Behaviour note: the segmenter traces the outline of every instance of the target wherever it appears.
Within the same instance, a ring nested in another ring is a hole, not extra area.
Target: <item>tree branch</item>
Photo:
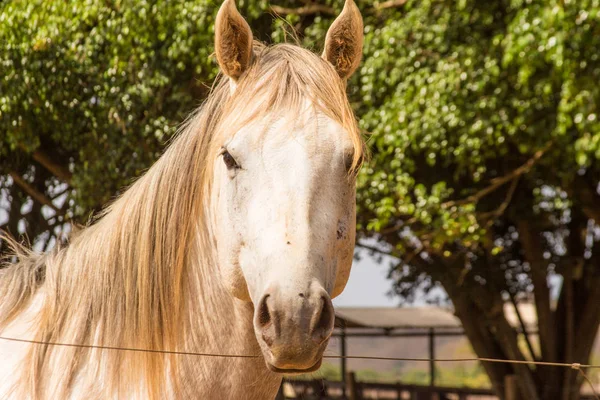
[[[45,153],[39,149],[33,152],[32,155],[33,159],[49,171],[59,179],[63,181],[68,184],[70,184],[72,177],[71,172],[66,168],[53,160]]]
[[[375,9],[380,10],[389,8],[400,7],[404,5],[407,1],[408,0],[389,0],[378,4],[374,7]]]
[[[487,228],[489,228],[496,218],[498,218],[503,215],[506,209],[512,200],[514,194],[520,178],[520,176],[513,179],[510,187],[504,200],[501,204],[496,210],[489,212],[480,214],[482,219],[488,219]]]
[[[543,257],[543,247],[541,233],[531,222],[524,219],[519,219],[516,224],[520,242],[523,249],[525,260],[529,263],[531,270],[531,278],[534,286],[533,290],[536,309],[538,317],[538,326],[542,358],[547,361],[555,362],[557,357],[556,350],[556,344],[554,326],[554,320],[550,303],[550,293],[547,280],[547,263]]]
[[[600,290],[595,289],[600,286],[600,276],[596,276],[590,280],[589,285],[590,288],[588,297],[584,305],[578,304],[578,307],[582,308],[581,316],[577,322],[575,336],[577,339],[575,343],[575,348],[573,352],[573,359],[583,363],[588,359],[600,325]]]
[[[15,184],[12,184],[9,189],[8,199],[10,200],[10,204],[8,210],[8,220],[5,225],[7,230],[15,237],[18,233],[18,229],[19,221],[21,218],[20,210],[21,208],[20,200],[20,196],[27,197],[22,195],[25,193]]]
[[[512,304],[515,310],[516,315],[520,324],[522,332],[532,359],[534,361],[539,360],[535,352],[529,337],[527,327],[518,308],[518,304],[516,300],[514,295],[509,291],[508,293]]]
[[[15,184],[21,188],[25,193],[40,204],[48,206],[58,214],[60,214],[60,210],[54,205],[50,199],[36,189],[25,180],[17,173],[14,171],[9,171],[9,174],[12,178]]]
[[[72,188],[70,187],[66,187],[65,189],[57,193],[54,193],[52,199],[53,200],[54,200],[63,195],[69,192]]]
[[[445,202],[441,204],[442,208],[448,208],[454,206],[472,203],[476,203],[484,197],[495,191],[500,187],[516,178],[528,173],[534,165],[538,162],[548,149],[552,146],[553,142],[549,140],[543,148],[535,152],[533,156],[522,165],[504,176],[495,178],[491,180],[491,185],[470,196],[465,199]]]
[[[400,258],[399,255],[393,253],[395,251],[387,252],[378,248],[377,247],[368,245],[358,242],[356,245],[359,247],[372,252],[376,253],[380,255],[398,258]]]
[[[300,1],[306,5],[296,8],[291,8],[275,5],[271,5],[270,9],[276,14],[285,15],[293,14],[303,16],[318,14],[323,14],[333,16],[337,15],[335,9],[329,6],[312,2],[309,0],[302,0]],[[404,6],[408,0],[389,0],[376,4],[373,8],[377,11],[391,8]]]
[[[569,191],[570,196],[576,197],[578,202],[586,216],[591,219],[597,224],[600,224],[600,207],[597,206],[600,204],[600,198],[597,193],[594,185],[591,184],[582,176],[575,174],[572,186]]]
[[[284,15],[293,14],[302,16],[318,14],[324,14],[334,16],[336,15],[336,11],[331,7],[324,5],[314,3],[310,3],[304,6],[296,8],[289,8],[273,5],[270,8],[274,13]]]
[[[573,357],[574,337],[574,312],[573,289],[573,271],[569,269],[563,275],[563,290],[565,297],[565,310],[564,327],[563,358],[564,362],[570,363],[574,361]],[[564,371],[562,393],[562,400],[569,400],[571,397],[571,388],[572,374],[571,369]],[[571,231],[570,235],[575,235],[575,232]]]
[[[63,181],[68,184],[70,184],[72,177],[72,173],[64,166],[55,161],[52,157],[39,148],[31,153],[27,147],[22,144],[17,145],[25,152],[31,155],[34,160],[41,165],[59,179]]]

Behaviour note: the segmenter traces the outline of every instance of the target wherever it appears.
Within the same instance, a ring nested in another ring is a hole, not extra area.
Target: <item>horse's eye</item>
[[[352,167],[352,166],[354,158],[354,153],[347,153],[345,156],[345,161],[344,159],[345,164],[345,168],[348,172]]]
[[[229,152],[225,150],[222,155],[224,163],[228,169],[235,169],[239,168],[239,166],[233,157]]]
[[[345,159],[345,166],[347,171],[350,172],[357,172],[357,171],[360,167],[363,161],[363,159],[362,154],[357,164],[357,167],[355,171],[351,171],[353,165],[354,157],[354,152],[346,154]]]

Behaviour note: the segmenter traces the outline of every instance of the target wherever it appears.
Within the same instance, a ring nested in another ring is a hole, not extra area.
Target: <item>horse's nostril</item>
[[[312,339],[320,343],[327,339],[330,335],[332,331],[334,323],[334,311],[332,303],[329,297],[323,296],[321,298],[321,307],[319,311],[317,311],[319,314],[316,319],[316,323],[312,330]]]
[[[269,297],[268,293],[267,295],[263,296],[259,304],[258,311],[257,319],[258,325],[262,328],[263,328],[268,325],[271,321],[271,314],[269,310],[268,302],[267,301]]]
[[[334,312],[331,300],[327,293],[323,290],[295,291],[293,297],[284,297],[275,290],[269,290],[256,304],[254,320],[254,326],[259,342],[272,350],[296,353],[302,353],[321,345],[329,338],[333,330],[334,320]]]
[[[260,330],[262,339],[267,346],[271,348],[277,337],[279,329],[277,321],[277,314],[269,304],[270,295],[266,293],[262,298],[258,305],[256,317],[256,324],[258,329]]]
[[[273,332],[264,331],[262,334],[262,338],[266,345],[270,347],[273,345],[275,339],[272,333]]]

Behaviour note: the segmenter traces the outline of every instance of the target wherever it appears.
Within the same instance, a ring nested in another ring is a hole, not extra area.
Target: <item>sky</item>
[[[367,254],[361,254],[361,259],[353,263],[349,280],[343,293],[333,300],[334,306],[357,307],[390,307],[397,306],[399,302],[399,298],[392,298],[387,294],[390,290],[392,286],[392,282],[387,279],[388,268],[389,262],[385,261],[379,264],[371,257]]]

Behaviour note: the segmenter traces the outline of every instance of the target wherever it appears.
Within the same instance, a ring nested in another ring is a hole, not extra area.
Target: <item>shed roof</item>
[[[335,307],[336,321],[337,327],[357,328],[404,329],[425,329],[432,328],[453,329],[462,327],[460,320],[456,317],[451,309],[440,307],[427,306],[423,307]],[[536,329],[537,325],[536,311],[533,304],[524,302],[519,305],[519,310],[527,331]],[[513,305],[506,303],[504,309],[505,316],[512,327],[521,327]]]
[[[461,328],[460,320],[448,309],[437,307],[408,307],[404,308],[382,307],[378,308],[348,307],[336,307],[336,326],[344,326],[344,322],[347,328],[365,328],[410,329],[445,328]]]

